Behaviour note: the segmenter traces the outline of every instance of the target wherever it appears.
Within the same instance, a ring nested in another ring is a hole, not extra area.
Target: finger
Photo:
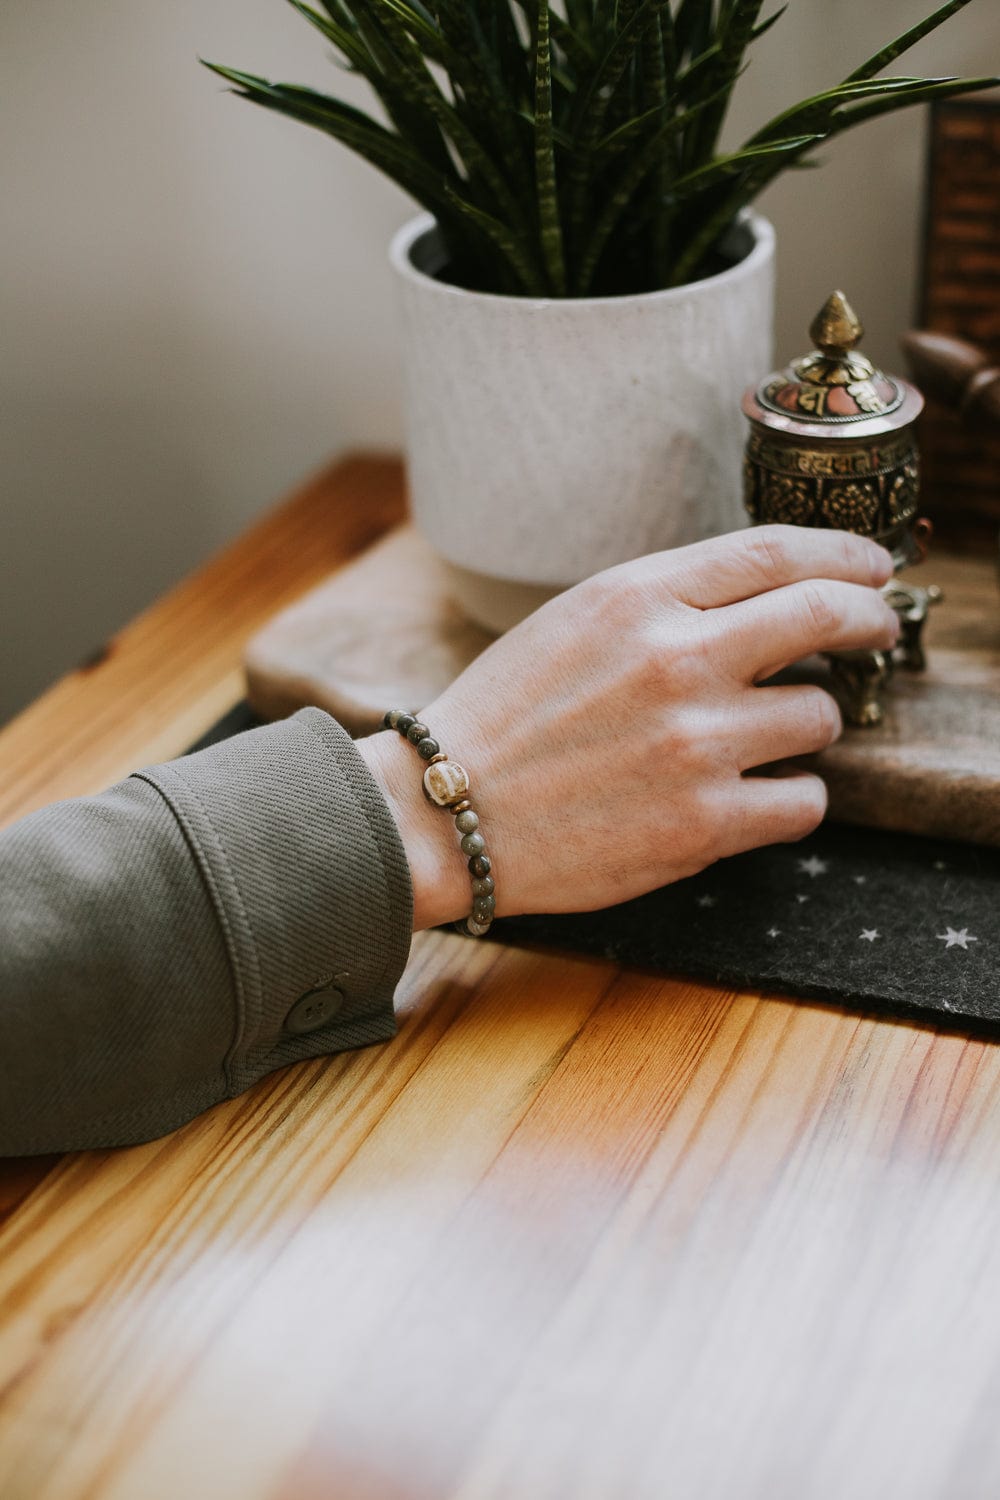
[[[841,713],[833,697],[821,687],[811,685],[749,688],[735,699],[731,706],[727,732],[727,744],[735,766],[742,771],[825,749],[841,735],[843,728]]]
[[[675,597],[697,608],[713,608],[748,599],[762,593],[816,576],[879,587],[894,574],[890,554],[871,540],[850,532],[785,525],[764,525],[710,539],[649,558],[663,572]]]
[[[876,589],[849,582],[816,578],[779,588],[716,611],[709,611],[702,617],[723,659],[740,681],[756,682],[817,651],[888,650],[899,640],[899,618]]]
[[[727,856],[770,844],[799,841],[815,830],[823,820],[827,806],[827,789],[821,778],[810,772],[798,771],[784,776],[759,777],[745,776],[730,785],[731,806],[724,852]]]

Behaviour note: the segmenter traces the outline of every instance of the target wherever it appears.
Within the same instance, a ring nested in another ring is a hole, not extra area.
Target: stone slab
[[[926,563],[905,575],[919,584],[938,583],[944,591],[943,601],[932,608],[925,631],[928,662],[925,673],[894,672],[885,720],[881,726],[848,729],[840,741],[812,760],[829,785],[831,816],[867,826],[1000,846],[1000,585],[994,560],[933,554]]]
[[[494,638],[467,618],[446,592],[445,571],[436,554],[410,525],[389,532],[352,563],[339,570],[278,615],[250,640],[244,657],[250,705],[265,718],[280,718],[309,703],[323,707],[356,736],[374,731],[388,706],[419,707],[433,700]]]

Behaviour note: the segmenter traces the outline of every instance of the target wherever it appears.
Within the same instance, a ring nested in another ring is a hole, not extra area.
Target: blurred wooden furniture
[[[992,96],[937,102],[931,108],[922,285],[918,317],[922,328],[972,341],[995,363],[1000,363],[1000,105]],[[939,537],[966,550],[995,549],[1000,512],[1000,434],[983,429],[972,433],[936,394],[929,400],[918,429],[922,453],[922,512],[931,515]]]
[[[988,1041],[624,970],[613,964],[422,935],[398,994],[402,1033],[392,1044],[289,1068],[167,1138],[136,1149],[0,1164],[0,1496],[8,1500],[543,1500],[822,1500],[993,1496],[1000,1485],[996,1384],[1000,1358],[1000,1050]],[[270,613],[393,523],[402,511],[399,466],[386,460],[352,459],[329,471],[119,634],[100,662],[71,674],[0,734],[2,817],[98,786],[184,747],[240,696],[243,643]]]

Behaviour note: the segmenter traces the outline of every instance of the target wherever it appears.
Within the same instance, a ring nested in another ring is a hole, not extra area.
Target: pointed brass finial
[[[828,298],[810,326],[809,333],[816,347],[829,357],[841,357],[854,348],[865,332],[862,323],[841,291],[835,290]]]

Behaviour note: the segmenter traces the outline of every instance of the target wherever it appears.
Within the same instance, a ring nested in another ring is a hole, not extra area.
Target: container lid
[[[742,410],[754,421],[772,429],[807,438],[861,438],[886,432],[911,424],[922,408],[923,400],[916,388],[903,378],[891,376],[879,370],[856,347],[865,330],[842,292],[832,292],[808,330],[816,348],[781,372],[768,376],[757,388],[746,391]]]

